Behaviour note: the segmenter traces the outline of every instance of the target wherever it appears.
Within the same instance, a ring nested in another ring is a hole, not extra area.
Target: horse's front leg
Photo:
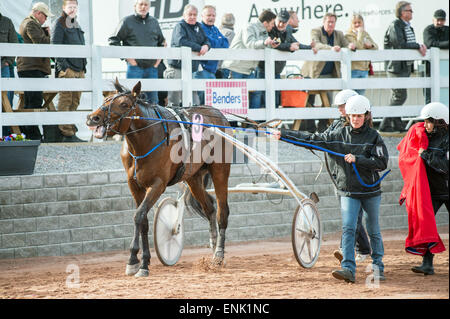
[[[147,189],[145,196],[141,204],[138,208],[135,214],[134,219],[135,226],[134,237],[130,248],[131,254],[129,262],[127,266],[127,275],[135,275],[138,277],[147,277],[149,273],[148,270],[148,266],[151,258],[149,246],[148,235],[149,228],[147,215],[150,210],[164,191],[166,186],[159,180]],[[136,257],[139,250],[139,235],[141,235],[143,246],[142,263],[139,267],[139,259]]]
[[[139,238],[140,230],[135,223],[133,239],[130,246],[130,257],[126,269],[126,275],[130,276],[134,275],[138,272],[139,268],[139,264],[140,262],[137,255],[139,251]],[[145,197],[146,192],[145,189],[140,187],[133,178],[129,178],[128,183],[130,190],[135,200],[136,206],[140,207]],[[136,216],[138,212],[136,212],[134,217],[136,221]]]

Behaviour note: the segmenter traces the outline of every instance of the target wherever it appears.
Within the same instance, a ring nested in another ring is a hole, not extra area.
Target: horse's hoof
[[[217,265],[222,265],[224,261],[224,251],[222,250],[218,250],[220,251],[216,251],[213,257],[213,263]]]
[[[143,277],[149,277],[149,270],[143,269],[139,269],[139,270],[135,275],[136,278]]]
[[[128,265],[127,263],[126,270],[125,274],[128,276],[132,276],[136,274],[139,270],[140,264],[138,263],[133,265]]]

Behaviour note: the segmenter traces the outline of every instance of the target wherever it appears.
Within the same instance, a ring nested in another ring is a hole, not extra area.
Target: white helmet
[[[371,110],[370,102],[365,96],[361,95],[356,95],[351,97],[347,100],[347,102],[345,108],[346,114],[350,115],[351,114],[365,114],[366,112]]]
[[[335,99],[334,97],[334,102],[333,104],[338,106],[339,105],[346,104],[348,99],[353,96],[358,95],[358,93],[353,90],[349,89],[345,89],[336,94]]]
[[[443,104],[439,102],[433,102],[424,106],[421,111],[420,118],[423,119],[432,118],[436,120],[443,119],[447,125],[448,123],[449,125],[449,108]]]

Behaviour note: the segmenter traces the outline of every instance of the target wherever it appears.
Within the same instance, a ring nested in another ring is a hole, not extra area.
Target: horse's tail
[[[188,189],[186,194],[184,198],[185,202],[185,205],[190,212],[194,214],[194,213],[198,215],[207,221],[209,221],[209,219],[203,210],[200,204],[194,197],[189,189]],[[208,171],[203,178],[203,185],[205,189],[209,187],[211,184],[212,179]],[[212,202],[212,203],[216,203],[214,199],[210,194],[206,194]]]

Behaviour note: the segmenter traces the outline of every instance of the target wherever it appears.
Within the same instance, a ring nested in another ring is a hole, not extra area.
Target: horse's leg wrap
[[[209,222],[210,226],[209,233],[210,231],[210,248],[212,248],[213,252],[216,248],[217,242],[217,231],[216,214],[214,213],[212,214],[210,214],[210,218]]]
[[[224,254],[225,236],[226,229],[222,227],[219,231],[217,244],[213,259],[218,262],[222,263],[224,258]]]
[[[134,232],[134,236],[130,246],[130,257],[127,265],[126,272],[127,275],[133,275],[138,271],[139,267],[139,260],[137,256],[137,255],[139,251],[139,245],[140,225],[135,222]],[[134,271],[134,273],[131,272]]]
[[[139,273],[135,275],[139,277],[144,277],[148,276],[148,267],[150,263],[151,254],[150,253],[148,236],[149,226],[147,215],[145,213],[144,218],[142,224],[141,230],[142,246],[142,263],[139,272]],[[140,274],[139,276],[137,275]]]

